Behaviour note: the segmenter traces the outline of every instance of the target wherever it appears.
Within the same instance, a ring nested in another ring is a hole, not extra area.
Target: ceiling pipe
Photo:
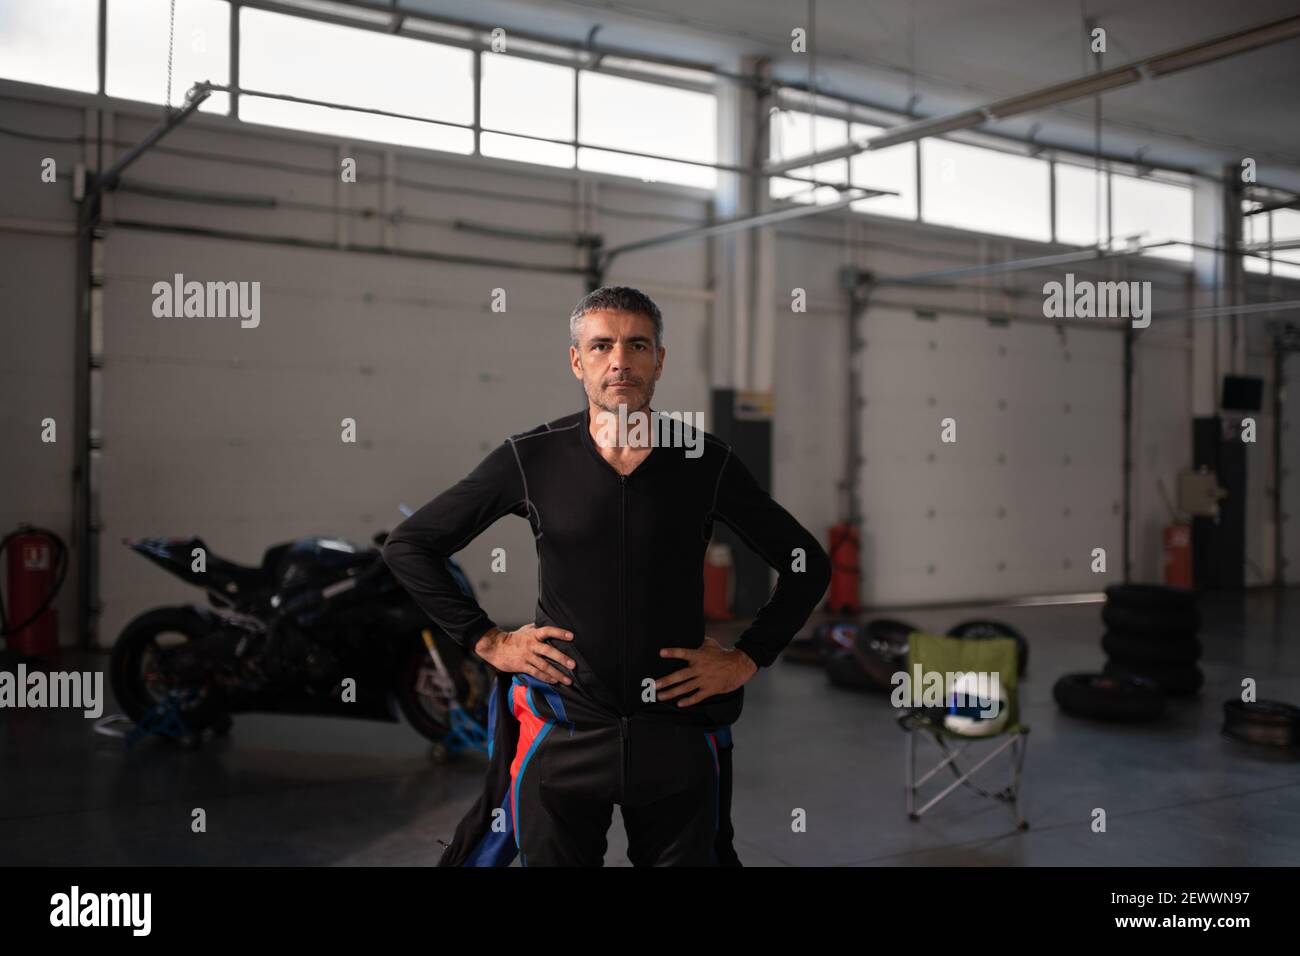
[[[1157,78],[1292,39],[1300,36],[1300,14],[1250,29],[1222,36],[1124,65],[960,112],[902,124],[861,142],[852,142],[828,151],[796,157],[767,165],[765,171],[773,175],[817,163],[854,156],[864,151],[879,149],[959,130],[974,128],[986,122],[1045,109],[1133,84],[1145,78]]]

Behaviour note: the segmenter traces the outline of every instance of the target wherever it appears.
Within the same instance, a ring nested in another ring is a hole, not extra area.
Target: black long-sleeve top
[[[468,475],[407,518],[388,537],[382,552],[386,563],[421,608],[452,638],[468,649],[496,623],[457,586],[444,562],[504,515],[513,513],[530,521],[539,559],[538,596],[534,624],[558,626],[574,633],[574,641],[553,643],[576,661],[573,685],[552,684],[572,718],[615,716],[647,711],[715,724],[731,723],[740,713],[741,690],[677,709],[677,700],[647,701],[647,683],[685,665],[683,661],[658,657],[661,647],[699,647],[704,638],[703,561],[715,520],[723,522],[780,574],[775,589],[734,645],[763,667],[771,664],[806,621],[830,583],[830,560],[814,536],[766,493],[727,444],[704,431],[685,447],[660,444],[626,477],[601,456],[589,430],[589,411],[582,411],[507,438]]]

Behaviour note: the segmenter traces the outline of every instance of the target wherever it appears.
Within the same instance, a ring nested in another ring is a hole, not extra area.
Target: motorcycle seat
[[[274,577],[270,570],[265,567],[252,567],[235,563],[211,554],[208,559],[209,571],[221,580],[235,584],[238,593],[247,593],[273,585]],[[229,587],[222,587],[226,592],[233,593]]]

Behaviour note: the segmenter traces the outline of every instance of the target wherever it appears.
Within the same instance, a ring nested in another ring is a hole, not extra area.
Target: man
[[[662,430],[634,428],[635,412],[663,424],[649,404],[664,367],[663,320],[658,305],[636,289],[606,286],[587,295],[570,315],[570,367],[586,392],[586,409],[513,436],[492,451],[469,475],[410,516],[388,536],[382,555],[416,602],[455,640],[475,652],[502,675],[493,722],[495,767],[489,768],[488,791],[462,823],[441,862],[451,866],[499,862],[511,836],[523,865],[601,865],[614,804],[619,804],[627,833],[629,858],[634,865],[718,865],[713,848],[719,821],[719,750],[742,707],[742,684],[774,660],[806,620],[830,582],[830,560],[815,538],[766,494],[728,445],[706,432],[677,426],[670,445],[657,440]],[[501,630],[452,580],[444,561],[508,512],[529,520],[540,561],[535,622],[510,632]],[[703,560],[715,520],[724,522],[779,572],[778,585],[732,649],[703,635]]]

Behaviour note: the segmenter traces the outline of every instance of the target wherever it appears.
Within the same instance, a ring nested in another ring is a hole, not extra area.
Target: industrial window
[[[848,125],[844,120],[793,110],[782,110],[772,113],[769,136],[769,154],[772,161],[778,162],[845,145],[848,141]],[[840,199],[840,192],[829,186],[817,187],[795,179],[774,176],[769,179],[769,195],[774,198],[806,203],[824,204]],[[792,169],[791,174],[832,182],[848,183],[848,162],[844,158]]]
[[[1045,161],[939,139],[928,139],[921,142],[922,178],[922,219],[928,222],[977,231],[1043,241],[1050,240],[1049,167]]]
[[[162,105],[167,93],[169,43],[172,50],[171,106],[183,106],[186,92],[196,81],[205,80],[224,85],[229,81],[229,4],[223,0],[177,0],[174,32],[169,29],[169,0],[109,0],[107,7],[106,53],[106,91],[107,95]],[[201,112],[229,113],[229,94],[215,92],[199,108]]]
[[[378,33],[248,8],[241,9],[240,87],[454,123],[473,123],[473,52],[426,41]],[[240,96],[240,119],[302,130],[467,154],[473,151],[473,130],[405,119],[245,95]]]
[[[1055,169],[1056,241],[1083,246],[1094,246],[1104,243],[1108,235],[1108,172],[1057,162]]]
[[[1300,242],[1300,210],[1292,209],[1277,209],[1268,214],[1272,220],[1272,238],[1275,243],[1288,242]],[[1300,280],[1300,248],[1291,248],[1272,251],[1274,274]]]
[[[1241,205],[1242,215],[1242,242],[1248,248],[1270,241],[1269,228],[1270,213],[1264,213],[1246,215],[1258,208],[1260,204],[1249,200],[1244,200]],[[1269,273],[1269,263],[1266,259],[1251,255],[1245,255],[1242,260],[1244,269],[1250,272]],[[1268,250],[1261,250],[1260,254],[1267,254]]]
[[[512,133],[559,139],[572,139],[574,135],[574,104],[575,70],[568,67],[496,53],[482,53],[481,122],[485,128],[502,131],[481,133],[480,152],[485,155],[555,166],[572,167],[575,162],[575,147],[503,134]]]
[[[1300,242],[1300,210],[1290,209],[1278,209],[1245,217],[1243,224],[1243,241],[1248,247],[1271,243]],[[1271,257],[1272,261],[1256,256],[1244,256],[1243,261],[1245,269],[1252,272],[1270,274],[1293,279],[1300,279],[1300,248],[1284,249],[1265,249],[1257,250]],[[1243,212],[1256,208],[1257,204],[1243,202]]]
[[[44,0],[39,4],[14,0],[0,0],[0,78],[88,92],[97,92],[98,0]]]
[[[1111,180],[1112,237],[1117,244],[1122,245],[1136,236],[1143,245],[1170,240],[1190,241],[1192,237],[1192,196],[1190,187],[1112,173]],[[1187,245],[1174,245],[1151,250],[1147,255],[1190,262],[1193,250]]]
[[[867,213],[913,219],[917,216],[916,143],[907,143],[872,151],[865,151],[850,158],[851,185],[895,190],[898,196],[880,196],[851,203],[850,209]],[[850,130],[851,140],[861,142],[883,131],[882,127],[853,123]]]
[[[1273,238],[1274,242],[1289,241],[1300,241],[1300,210],[1291,208],[1273,210],[1270,214],[1272,218],[1272,226]]]
[[[699,166],[624,154],[591,147],[611,147],[709,163],[716,162],[717,120],[716,97],[712,94],[584,71],[579,77],[579,140],[588,145],[579,150],[578,168],[711,189],[717,186],[716,170],[709,166]]]

